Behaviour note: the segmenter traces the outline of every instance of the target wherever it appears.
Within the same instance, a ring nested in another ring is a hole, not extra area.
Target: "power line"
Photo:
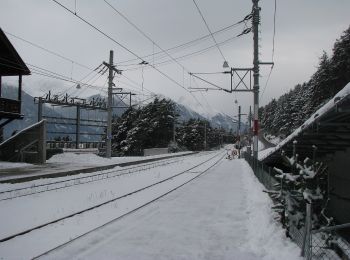
[[[215,44],[197,51],[186,54],[182,56],[174,58],[177,60],[189,58],[198,55],[200,55],[216,47],[216,45]],[[236,36],[232,37],[223,41],[218,43],[220,46],[228,43],[241,36]],[[166,65],[167,64],[171,63],[171,60],[168,60],[160,62],[154,64],[154,66]],[[131,69],[126,69],[123,71],[129,71],[138,70],[140,69],[139,65],[138,67],[130,68]]]
[[[159,73],[165,77],[176,85],[183,89],[187,92],[202,106],[199,102],[197,98],[187,89],[175,80],[168,75],[157,68],[143,59],[138,55],[122,44],[117,41],[113,38],[101,30],[79,15],[75,13],[65,6],[57,1],[58,0],[51,0],[54,2],[70,13],[75,16],[88,25],[106,37],[131,54],[138,58],[142,61],[141,63],[147,64],[157,71]]]
[[[96,30],[103,35],[112,41],[125,50],[141,60],[143,64],[144,63],[149,65],[153,68],[159,73],[175,84],[180,87],[186,91],[198,102],[199,102],[191,92],[190,92],[179,83],[168,75],[160,70],[154,66],[150,64],[144,60],[138,55],[134,52],[129,49],[125,46],[117,41],[113,38],[92,24],[82,17],[72,11],[68,8],[62,4],[55,0],[51,0],[63,8],[67,11],[72,14],[91,27]],[[203,105],[199,103],[201,106]]]
[[[274,3],[274,12],[273,25],[274,23],[273,28],[273,40],[272,55],[272,63],[274,60],[275,44],[275,40],[276,28],[276,18],[277,4],[277,0],[275,0]]]
[[[222,52],[216,40],[207,23],[200,9],[195,0],[193,0],[193,2],[195,5],[202,19],[206,26],[206,27],[210,34],[215,44],[221,55],[225,62],[226,61],[227,61]]]
[[[51,0],[54,2],[70,13],[78,18],[82,21],[87,24],[94,29],[115,43],[123,49],[130,53],[141,60],[142,61],[144,60],[138,55],[134,52],[110,36],[94,25],[79,15],[75,13],[64,5],[59,2],[56,0]]]
[[[272,75],[273,66],[271,66],[267,79],[262,92],[261,93],[260,98],[262,98],[265,92],[267,86],[270,79],[271,73]]]
[[[142,88],[142,87],[140,84],[133,80],[123,74],[120,75],[125,78],[136,86],[138,86],[141,90]],[[156,94],[154,93],[150,90],[144,87],[143,88],[143,89],[147,91],[152,94]]]
[[[100,87],[88,84],[86,84],[77,80],[70,78],[66,76],[35,65],[28,63],[25,64],[30,67],[31,67],[31,69],[32,73],[60,80],[77,84],[82,84],[82,85],[87,87],[100,89]],[[18,63],[8,60],[4,58],[0,57],[1,60],[12,63],[12,65],[10,65],[6,63],[1,63],[1,65],[6,66],[12,68],[23,70]]]
[[[192,73],[190,75],[210,85],[215,87],[219,90],[221,90],[225,91],[225,89],[211,82],[196,75]]]
[[[79,66],[89,70],[94,70],[85,65],[73,60],[62,55],[46,48],[35,43],[18,36],[6,31],[5,32],[6,34],[11,36],[22,41],[27,43],[35,47],[53,55],[70,62],[75,64]]]
[[[117,13],[131,25],[140,33],[152,43],[165,53],[168,57],[180,66],[180,67],[188,72],[189,70],[187,69],[175,59],[165,50],[158,44],[149,36],[144,32],[136,25],[132,22],[123,14],[119,11],[112,5],[106,0],[103,1],[108,5]]]
[[[6,31],[5,32],[6,34],[22,41],[37,48],[53,55],[77,65],[91,71],[88,74],[81,79],[80,80],[68,81],[74,83],[74,84],[63,91],[58,92],[61,93],[66,92],[68,91],[74,87],[76,87],[76,82],[84,83],[82,85],[84,86],[95,77],[98,75],[100,76],[95,80],[94,81],[94,82],[98,81],[96,80],[101,77],[101,73],[96,71],[100,68],[101,65],[95,69],[93,69],[88,66],[78,62],[61,54],[60,54],[49,49],[38,44],[11,33]],[[85,82],[83,82],[83,80],[90,76],[90,75],[95,72],[96,72],[96,75],[95,75],[90,79]],[[34,75],[35,74],[43,76],[49,76],[49,74],[37,73],[35,71]],[[63,79],[60,77],[61,78],[56,77],[54,78],[57,79]],[[104,71],[102,75],[105,73]]]
[[[208,34],[203,36],[187,42],[171,47],[165,50],[169,52],[170,51],[178,49],[184,47],[194,45],[194,44],[203,40],[205,40],[210,37],[211,37],[211,34]],[[240,21],[213,32],[213,35],[226,31],[237,26],[241,24],[243,20]],[[163,51],[159,51],[159,52],[149,54],[142,57],[143,58],[153,57],[151,56],[156,55],[163,53]],[[130,62],[138,60],[139,59],[130,59],[128,60],[123,61],[116,63],[119,65],[123,64],[124,63]]]
[[[273,25],[273,29],[272,46],[272,62],[274,62],[275,44],[276,26],[276,22],[277,4],[277,0],[275,0],[274,3],[274,8]],[[274,66],[272,65],[269,72],[265,85],[262,92],[261,93],[260,98],[262,98],[264,94],[271,76]]]

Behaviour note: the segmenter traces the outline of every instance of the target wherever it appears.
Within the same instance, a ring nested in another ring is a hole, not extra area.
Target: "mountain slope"
[[[22,114],[24,114],[23,120],[16,120],[8,124],[4,129],[4,135],[5,139],[11,136],[14,131],[23,129],[37,122],[38,114],[38,109],[37,104],[34,104],[34,98],[23,90],[22,95]],[[70,120],[60,120],[65,124],[48,124],[48,132],[59,132],[72,133],[70,134],[48,134],[48,139],[52,139],[59,136],[63,137],[69,135],[72,140],[74,140],[75,125],[66,124],[73,121]],[[232,120],[229,116],[221,114],[217,114],[208,120],[213,128],[222,128],[226,130],[235,132],[237,130],[238,124]],[[43,114],[47,116],[55,117],[76,118],[76,108],[72,107],[68,108],[55,107],[44,105]],[[199,119],[203,120],[206,119],[204,116],[181,104],[175,102],[175,108],[179,116],[177,121],[184,122],[193,119]],[[88,119],[94,119],[105,120],[107,116],[105,112],[81,110],[81,118]],[[10,98],[16,98],[17,90],[10,86],[3,84],[2,89],[2,96]],[[98,128],[86,126],[81,126],[81,132],[103,133],[103,128]],[[81,135],[81,141],[95,141],[100,140],[100,136],[87,136]],[[86,100],[99,99],[103,100],[107,98],[100,95],[95,95],[88,98]],[[119,116],[127,109],[122,109],[114,109],[114,114]],[[117,101],[120,106],[128,106],[122,101]],[[242,129],[244,129],[244,124],[242,124]]]

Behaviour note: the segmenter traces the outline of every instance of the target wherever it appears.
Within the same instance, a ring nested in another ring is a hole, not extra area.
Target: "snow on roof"
[[[34,128],[39,125],[43,123],[43,122],[47,120],[45,119],[42,120],[25,128],[17,132],[12,136],[4,141],[5,142],[0,143],[0,147],[1,146],[15,138],[22,133],[32,128]]]
[[[310,116],[310,118],[304,122],[304,124],[298,128],[275,147],[257,157],[262,161],[280,149],[286,144],[298,136],[318,119],[334,108],[338,103],[346,98],[350,95],[350,82],[341,90],[330,100],[323,106]]]

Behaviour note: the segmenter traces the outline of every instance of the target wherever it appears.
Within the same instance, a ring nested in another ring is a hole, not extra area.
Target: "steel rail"
[[[0,196],[4,196],[4,194],[10,194],[7,198],[1,198],[0,201],[3,201],[17,198],[32,195],[50,191],[62,189],[74,186],[112,178],[119,177],[125,175],[134,173],[142,170],[148,169],[157,167],[167,165],[181,161],[182,161],[186,158],[181,157],[175,159],[171,158],[159,161],[147,163],[126,168],[115,170],[106,170],[102,173],[95,174],[87,176],[84,176],[76,178],[72,178],[65,180],[57,181],[33,186],[25,187],[9,190],[1,191]],[[34,190],[40,188],[44,188],[43,190],[30,192],[23,194],[15,194],[11,197],[11,193],[18,193],[25,190]],[[65,186],[58,187],[48,188],[49,186],[62,184],[65,183]],[[190,154],[194,156],[200,156],[197,154]],[[154,166],[148,168],[146,166]]]
[[[158,200],[162,198],[180,188],[192,181],[198,178],[219,163],[225,155],[224,154],[221,158],[208,168],[201,172],[197,175],[189,180],[176,187],[165,193],[138,207],[122,215],[111,220],[104,224],[93,229],[74,238],[41,254],[32,258],[33,259],[37,259],[50,253],[71,243],[83,237],[108,225],[125,217],[141,209]]]
[[[160,184],[173,179],[190,171],[208,162],[221,154],[219,152],[212,157],[196,165],[191,167],[188,169],[176,174],[162,180],[141,188],[128,193],[106,201],[104,202],[76,212],[68,215],[40,225],[34,227],[17,233],[0,239],[0,243],[10,240],[16,237],[24,235],[31,232],[45,227],[75,216],[95,209],[116,201],[129,196],[150,188]],[[204,171],[200,173],[195,177],[174,189],[145,204],[149,204],[154,201],[162,197],[176,189],[184,185],[205,172],[216,165],[226,154],[224,154],[219,160]],[[131,211],[135,211],[135,209]],[[34,257],[34,259],[36,258],[38,257]],[[140,208],[143,206],[139,207]]]

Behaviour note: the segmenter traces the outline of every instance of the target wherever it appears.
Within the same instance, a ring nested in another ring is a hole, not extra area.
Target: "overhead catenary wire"
[[[100,29],[91,23],[81,16],[75,13],[64,5],[59,2],[56,0],[51,0],[55,3],[85,23],[106,37],[131,54],[141,60],[141,63],[147,64],[170,81],[174,83],[176,85],[183,89],[191,95],[196,101],[198,103],[203,107],[203,105],[199,103],[198,99],[187,89],[174,79],[167,74],[160,70],[159,69],[143,59],[137,54],[133,51],[128,48]]]
[[[136,86],[141,89],[142,88],[140,84],[126,76],[127,75],[121,74],[122,78],[123,77],[132,83]],[[144,86],[144,90],[148,91],[150,93],[154,94],[153,92],[145,87]]]
[[[180,60],[198,55],[199,55],[212,49],[216,47],[215,43],[214,45],[212,45],[203,49],[195,51],[195,52],[185,54],[185,55],[174,58],[177,60]],[[244,35],[250,32],[245,30],[243,32],[235,36],[229,38],[223,41],[218,43],[220,46],[228,43],[235,39]],[[159,67],[159,66],[168,64],[172,62],[172,59],[168,60],[156,63],[154,64],[153,62],[153,66],[155,66]],[[245,22],[250,19],[251,19],[252,15],[250,14],[248,14],[244,19],[236,23],[236,25]],[[125,71],[130,71],[139,70],[141,66],[137,66],[137,67],[126,69],[123,70]],[[125,65],[128,66],[130,65]]]
[[[100,87],[84,83],[79,81],[66,76],[49,70],[29,63],[25,64],[30,67],[32,73],[35,74],[55,79],[73,83],[77,84],[79,83],[87,87],[96,89],[100,89]],[[12,68],[23,70],[23,69],[18,63],[8,60],[4,58],[0,57],[0,60],[6,61],[6,63],[0,63],[1,65],[6,66]],[[9,64],[7,63],[11,63],[11,65]]]
[[[32,42],[24,39],[18,36],[8,33],[11,35],[36,47],[52,54],[68,61],[72,62],[72,66],[74,64],[80,65],[78,66],[84,67],[90,70],[93,70],[87,66],[73,60],[55,52],[48,49]],[[76,83],[77,82],[81,82],[85,77],[79,81],[77,80],[70,81],[59,76],[53,77],[53,76],[46,73],[40,72],[40,74],[36,72],[35,74],[36,74],[49,77]],[[243,21],[240,21],[232,25],[228,26],[227,26],[221,29],[214,33],[218,33],[229,29],[237,25]],[[191,41],[186,43],[186,44],[193,43],[201,39],[208,37],[208,35]],[[185,44],[181,44],[181,45],[173,47],[173,48],[177,48],[182,46]],[[76,16],[76,9],[74,13]],[[82,84],[84,86],[88,84]],[[71,87],[67,89],[74,87],[74,85]],[[91,74],[92,72],[87,75],[87,76]],[[160,52],[158,53],[163,53],[161,52]],[[92,77],[93,78],[96,76]]]
[[[272,62],[274,62],[275,45],[275,41],[276,29],[276,18],[277,4],[277,0],[275,0],[274,3],[274,8],[273,25],[273,32],[272,49]]]
[[[100,29],[91,23],[81,16],[77,14],[76,14],[64,5],[59,2],[56,0],[51,0],[60,6],[68,12],[75,16],[88,25],[92,28],[99,32],[101,34],[115,43],[120,47],[131,54],[139,59],[143,62],[146,62],[149,66],[153,67],[156,71],[165,77],[176,85],[186,90],[187,91],[183,86],[171,77],[162,71],[153,66],[149,63],[140,57],[141,56],[137,54],[133,51],[128,48]]]
[[[217,48],[221,55],[225,62],[226,61],[227,61],[222,52],[212,32],[200,9],[198,5],[195,0],[193,0],[193,2],[195,5],[204,23],[212,38]]]
[[[277,0],[275,0],[274,3],[274,8],[273,25],[273,29],[272,46],[272,62],[274,63],[275,48],[275,44],[276,26],[276,22],[277,4]],[[264,94],[271,76],[274,66],[273,64],[270,68],[270,70],[265,84],[262,92],[261,93],[260,98],[262,98]]]
[[[177,60],[181,60],[192,57],[198,55],[200,55],[216,47],[216,45],[215,44],[197,51],[193,52],[177,57],[174,58]],[[230,38],[218,43],[220,46],[226,44],[239,37],[241,36],[233,36],[235,37],[230,37]],[[164,65],[166,65],[172,62],[172,60],[170,59],[165,61],[159,62],[154,64],[154,66],[158,67]],[[140,65],[136,67],[123,70],[126,71],[131,71],[138,70],[140,69]]]
[[[112,5],[106,0],[103,1],[109,6],[124,19],[140,33],[146,38],[154,45],[156,46],[163,52],[172,60],[180,66],[180,67],[188,72],[189,70],[187,69],[174,58],[164,49],[149,36],[134,23],[127,17],[122,13],[119,11]],[[154,67],[153,64],[152,66]],[[143,66],[142,67],[143,69]]]
[[[100,64],[97,68],[93,69],[90,67],[74,60],[64,55],[58,53],[31,41],[30,41],[12,33],[5,31],[6,34],[17,39],[22,41],[43,51],[44,51],[53,55],[69,62],[73,65],[77,65],[88,70],[90,70],[91,71],[79,80],[67,81],[69,80],[63,80],[65,81],[74,83],[73,85],[57,93],[59,95],[65,92],[69,91],[77,85],[76,82],[80,82],[78,83],[83,87],[87,85],[89,81],[90,81],[97,76],[102,74],[102,75],[106,72],[106,68],[101,68],[102,64]],[[34,74],[43,76],[50,77],[48,74],[34,72]],[[94,73],[97,73],[92,78],[86,81],[82,81]],[[62,80],[62,77],[55,77],[53,78]],[[72,79],[72,75],[71,73],[71,77]]]
[[[205,35],[187,42],[171,47],[166,49],[165,50],[169,52],[170,51],[182,48],[187,48],[187,46],[190,47],[201,41],[206,40],[211,37],[211,34],[206,34],[208,35]],[[222,28],[212,33],[215,35],[223,32],[236,27],[237,26],[241,24],[243,20],[240,21],[235,23],[228,26]],[[165,52],[161,51],[157,51],[159,52],[152,53],[141,57],[144,58],[153,57],[154,55],[158,55]],[[125,63],[137,61],[139,59],[129,59],[122,61],[116,63],[119,65],[121,65]]]
[[[194,77],[210,85],[215,87],[219,90],[227,91],[227,90],[221,87],[216,84],[209,81],[200,77],[195,74],[192,73],[190,74],[193,78]]]
[[[7,31],[4,31],[6,34],[33,46],[46,52],[58,57],[67,61],[75,64],[81,67],[89,70],[93,70],[93,69],[87,66],[76,61],[58,53],[48,49],[44,47],[33,42],[23,38]]]
[[[92,68],[65,56],[40,45],[24,38],[9,32],[4,32],[8,35],[24,42],[39,49],[58,57],[72,63],[72,67],[75,64],[91,71],[88,74],[79,80],[69,80],[61,75],[52,76],[52,74],[35,71],[34,74],[43,76],[74,83],[73,85],[64,90],[58,92],[58,94],[65,92],[69,92],[72,88],[76,87],[78,81],[83,87],[90,81],[100,73],[98,73],[90,79],[84,82],[83,81],[99,68],[100,66],[93,70]],[[186,46],[186,45],[193,44],[201,40],[206,39],[212,35],[209,34],[193,40],[173,47],[168,49],[169,50],[175,49]],[[218,30],[213,33],[214,34],[220,33],[235,27],[240,24],[243,20],[235,23]],[[194,55],[205,51],[211,48],[216,46],[214,45],[208,48],[192,53],[186,55],[178,58],[179,59]],[[71,93],[73,95],[80,90],[75,89],[75,91]],[[159,65],[167,63],[172,60],[169,60]],[[102,76],[100,74],[94,82]],[[100,72],[104,75],[103,69],[103,67]],[[160,51],[154,54],[164,53]],[[85,91],[82,88],[81,91]],[[76,9],[74,13],[76,14]],[[132,60],[137,60],[136,58]],[[130,78],[127,79],[130,81]],[[227,39],[230,40],[232,39]],[[72,74],[71,77],[72,79]]]
[[[93,77],[88,80],[84,82],[84,84],[88,84],[92,85],[96,82],[102,77],[106,74],[104,73],[108,70],[104,70],[106,71],[103,73],[94,75]],[[78,94],[80,95],[87,90],[83,88],[79,89],[76,88],[75,91],[72,92],[71,95],[78,95]],[[71,89],[75,86],[73,84],[73,86],[69,88]],[[101,87],[102,90],[105,84]],[[107,75],[106,78],[107,79],[108,79]],[[67,92],[70,90],[65,91]]]

